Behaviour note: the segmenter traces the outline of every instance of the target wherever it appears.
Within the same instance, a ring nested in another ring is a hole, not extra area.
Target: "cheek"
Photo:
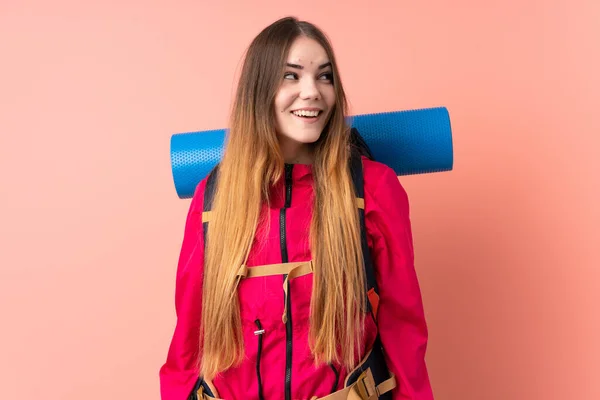
[[[276,129],[279,130],[288,123],[286,118],[290,104],[289,99],[288,101],[289,96],[285,96],[284,93],[278,93],[275,98],[274,105],[274,115],[275,119]]]
[[[329,86],[325,91],[324,96],[327,104],[330,109],[335,105],[336,97],[335,90],[333,86]]]
[[[292,105],[294,98],[292,93],[290,93],[284,89],[281,89],[278,93],[275,98],[275,111],[280,114],[290,110],[287,109]]]

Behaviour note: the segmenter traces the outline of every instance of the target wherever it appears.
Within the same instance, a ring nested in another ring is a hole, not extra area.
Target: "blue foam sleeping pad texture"
[[[449,114],[445,107],[432,108],[359,115],[348,117],[347,121],[352,127],[356,128],[369,147],[375,159],[389,166],[399,175],[431,173],[451,170],[453,166],[453,152],[451,128]],[[183,199],[192,197],[198,183],[220,162],[226,137],[226,129],[173,134],[171,138],[170,149],[173,179],[178,196]]]

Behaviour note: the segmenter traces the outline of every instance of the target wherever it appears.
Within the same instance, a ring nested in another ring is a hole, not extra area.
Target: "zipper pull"
[[[254,335],[259,336],[259,335],[263,335],[265,332],[265,330],[263,329],[259,319],[255,320],[255,322],[256,326],[257,324],[258,330],[254,331]]]

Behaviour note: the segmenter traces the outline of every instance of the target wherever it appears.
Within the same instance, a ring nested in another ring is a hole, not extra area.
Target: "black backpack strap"
[[[212,210],[213,200],[215,192],[218,175],[218,169],[219,165],[217,164],[208,175],[207,181],[203,197],[203,212],[209,212]],[[200,376],[196,382],[194,387],[187,400],[200,400],[197,393],[202,385],[204,392],[211,396],[214,396],[208,384]],[[203,226],[204,244],[206,249],[206,238],[208,226],[208,221],[203,220]]]
[[[217,164],[211,171],[208,175],[206,187],[204,193],[204,198],[203,211],[209,211],[212,209],[212,205],[214,196],[214,192],[215,192],[219,169],[219,164]]]
[[[361,155],[366,157],[371,160],[374,160],[374,157],[369,147],[365,141],[356,128],[351,128],[350,135],[350,141],[351,147]]]
[[[363,199],[363,208],[358,209],[360,222],[362,250],[365,270],[367,299],[366,304],[367,309],[376,323],[377,313],[379,301],[379,290],[376,279],[374,267],[368,246],[366,226],[365,221],[364,198],[364,179],[362,159],[361,156],[365,154],[354,147],[351,154],[350,167],[357,198]],[[378,334],[373,347],[366,360],[352,373],[347,377],[347,384],[351,384],[357,381],[362,373],[369,368],[377,385],[387,380],[391,377],[384,355],[384,350]],[[392,400],[392,396],[391,392],[387,392],[377,397],[380,399]]]
[[[203,212],[208,212],[212,210],[213,200],[216,188],[216,185],[218,177],[218,171],[219,165],[217,164],[211,171],[208,176],[203,198]],[[206,241],[208,225],[208,221],[203,221],[203,229],[205,248],[206,246]]]
[[[365,212],[364,208],[358,208],[361,234],[361,243],[365,270],[367,299],[367,310],[372,313],[373,318],[376,318],[378,303],[378,296],[379,290],[376,280],[375,273],[368,245],[365,218]],[[353,150],[351,154],[350,168],[355,190],[356,197],[364,200],[364,183],[362,159],[360,151]]]

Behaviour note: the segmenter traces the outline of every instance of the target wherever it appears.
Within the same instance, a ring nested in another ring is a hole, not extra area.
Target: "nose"
[[[300,90],[300,96],[303,100],[316,99],[320,99],[320,92],[316,80],[310,77],[306,77],[301,81]]]

